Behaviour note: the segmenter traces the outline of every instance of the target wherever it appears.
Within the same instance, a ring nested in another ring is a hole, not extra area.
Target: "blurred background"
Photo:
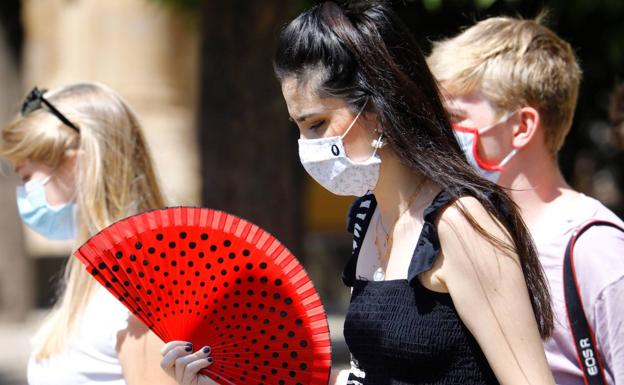
[[[350,253],[351,240],[345,228],[346,212],[352,199],[332,196],[307,177],[296,156],[297,128],[290,123],[272,68],[273,45],[282,25],[315,2],[309,0],[4,0],[0,1],[0,124],[5,124],[17,113],[23,97],[34,85],[48,89],[76,81],[102,81],[122,94],[138,114],[155,157],[159,175],[171,205],[199,205],[220,209],[244,217],[273,233],[299,257],[318,288],[330,317],[336,366],[346,365],[347,354],[342,337],[342,318],[348,304],[349,290],[340,282],[340,272]],[[624,131],[609,123],[610,94],[624,79],[624,0],[564,0],[542,1],[516,0],[396,0],[393,6],[413,30],[426,53],[430,48],[430,41],[458,33],[462,28],[486,17],[504,14],[532,18],[545,8],[550,11],[549,26],[574,46],[584,73],[575,122],[560,157],[562,171],[574,187],[602,201],[622,217],[624,213]],[[71,244],[48,242],[22,227],[15,205],[16,176],[5,163],[0,172],[0,337],[0,384],[25,385],[26,362],[30,351],[29,339],[54,301],[56,287],[54,283],[71,251]]]

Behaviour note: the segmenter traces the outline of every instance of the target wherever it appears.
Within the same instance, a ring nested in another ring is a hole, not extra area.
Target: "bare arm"
[[[154,384],[165,385],[174,385],[177,383],[163,371],[160,366],[161,357],[160,350],[164,343],[144,325],[139,320],[132,316],[129,320],[127,329],[119,332],[118,337],[117,349],[125,380],[128,385],[150,385]]]
[[[462,215],[456,204],[462,204],[485,230],[497,238],[508,241],[507,235],[498,223],[490,217],[480,203],[475,198],[465,197],[444,211],[440,219],[438,230],[442,249],[439,276],[447,288],[460,317],[478,342],[497,378],[501,384],[555,384],[547,363],[543,346],[533,312],[518,256],[498,250],[486,239],[478,233]]]

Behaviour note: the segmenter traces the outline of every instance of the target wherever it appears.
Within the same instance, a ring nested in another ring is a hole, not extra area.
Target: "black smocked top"
[[[430,270],[440,250],[440,246],[435,222],[440,211],[453,201],[450,195],[442,190],[424,212],[424,225],[409,266],[408,279],[381,281],[368,281],[355,276],[357,261],[361,245],[376,206],[375,197],[371,194],[358,199],[353,205],[349,214],[349,230],[354,236],[352,255],[346,266],[342,277],[345,284],[353,288],[351,300],[344,326],[344,336],[352,356],[352,366],[348,385],[397,385],[428,384],[432,385],[461,384],[494,384],[498,383],[481,349],[458,315],[449,294],[431,291],[423,286],[418,279],[419,274]]]

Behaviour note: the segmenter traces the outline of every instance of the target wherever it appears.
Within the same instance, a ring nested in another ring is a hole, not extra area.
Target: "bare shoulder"
[[[466,262],[475,258],[494,261],[490,256],[504,252],[500,246],[504,245],[503,249],[509,249],[512,243],[508,232],[496,218],[488,212],[481,202],[474,197],[466,196],[458,199],[446,208],[441,214],[438,220],[438,234],[445,259],[457,260]]]
[[[438,229],[440,236],[449,235],[453,235],[456,230],[460,230],[464,231],[478,233],[477,229],[465,214],[468,214],[474,221],[477,224],[485,230],[493,235],[497,233],[502,233],[504,230],[499,221],[490,214],[479,200],[471,196],[465,196],[459,198],[449,206],[443,210],[439,218]]]

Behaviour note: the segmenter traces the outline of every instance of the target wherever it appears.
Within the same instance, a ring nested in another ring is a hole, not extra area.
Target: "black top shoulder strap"
[[[362,242],[371,220],[372,214],[375,210],[376,206],[376,200],[373,194],[367,194],[354,202],[349,210],[347,221],[347,230],[353,234],[353,240],[352,253],[345,266],[342,273],[342,280],[345,285],[352,287],[355,282],[355,278],[357,262]]]

